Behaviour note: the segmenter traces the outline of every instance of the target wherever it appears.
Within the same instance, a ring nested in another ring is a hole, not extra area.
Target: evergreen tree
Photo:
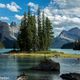
[[[33,35],[32,28],[33,30],[32,25],[33,27],[32,17],[30,11],[30,6],[28,6],[28,18],[27,22],[28,20],[27,25],[26,31],[27,33],[26,38],[27,36],[26,43],[27,43],[26,46],[27,51],[30,51],[32,49],[32,45]]]
[[[28,7],[28,16],[25,14],[27,13],[25,13],[23,18],[21,22],[20,31],[20,33],[18,37],[18,43],[21,51],[31,51],[32,48],[35,52],[36,44],[36,23],[35,16],[32,16],[30,12],[30,7]]]
[[[45,43],[46,41],[46,49],[47,51],[50,46],[53,39],[53,28],[51,23],[48,17],[47,16],[45,21],[46,29],[45,30],[46,36],[45,40],[46,39]]]
[[[24,16],[22,20],[21,21],[20,28],[20,32],[18,36],[18,44],[21,51],[26,51],[26,39],[27,31],[26,33],[27,24],[27,20],[26,16],[27,18],[26,13],[24,13]]]
[[[41,33],[42,35],[41,23],[41,19],[40,12],[40,8],[38,6],[38,12],[37,10],[38,17],[37,18],[38,30],[38,35],[37,40],[38,44],[37,42],[38,48],[38,50],[41,50],[42,46],[42,37]]]
[[[44,16],[44,12],[43,11],[42,18],[42,50],[48,50],[49,46],[50,47],[53,36],[53,32],[52,29],[53,31],[52,25],[49,19],[49,18]]]
[[[52,29],[53,31],[52,26],[50,21],[46,16],[45,18],[44,13],[43,11],[42,18],[41,20],[40,12],[40,8],[38,8],[37,15],[37,23],[35,17],[36,16],[31,15],[30,8],[29,6],[28,8],[28,14],[25,13],[23,19],[21,20],[20,31],[18,38],[18,42],[20,50],[23,51],[29,51],[34,50],[32,51],[39,50],[44,50],[42,51],[47,50],[48,50],[48,49],[50,46],[53,35]],[[36,25],[36,23],[38,28],[37,30]]]
[[[43,10],[42,17],[42,50],[45,50],[46,44],[45,42],[46,40],[45,41],[46,37],[45,34],[46,36],[45,30],[45,26],[46,28],[45,23],[45,19],[44,12]]]
[[[31,21],[33,20],[31,20],[30,7],[28,7],[28,16],[25,14],[27,13],[25,13],[23,18],[21,22],[20,31],[20,33],[18,37],[18,43],[21,51],[28,51],[29,52],[32,48],[32,35],[31,24],[32,26]]]
[[[32,36],[32,49],[34,52],[37,48],[37,35],[36,22],[35,15],[33,16],[31,16],[31,24]]]

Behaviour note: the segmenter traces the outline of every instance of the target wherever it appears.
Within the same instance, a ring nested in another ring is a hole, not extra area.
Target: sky
[[[0,20],[8,22],[9,24],[13,21],[18,22],[20,21],[25,11],[27,12],[28,5],[32,7],[31,8],[32,12],[35,12],[37,9],[39,5],[41,9],[44,10],[45,16],[47,16],[51,21],[53,28],[54,32],[54,36],[58,36],[62,30],[68,30],[72,28],[77,27],[79,28],[80,26],[80,0],[0,0]]]
[[[0,0],[0,20],[2,20],[6,21],[10,23],[12,21],[16,21],[20,20],[25,11],[27,12],[27,11],[28,6],[27,8],[28,4],[31,4],[32,7],[32,4],[34,8],[35,7],[38,5],[42,7],[40,8],[43,8],[47,6],[50,1],[50,0]],[[46,1],[46,3],[44,2]],[[44,5],[43,6],[43,4],[44,4]]]

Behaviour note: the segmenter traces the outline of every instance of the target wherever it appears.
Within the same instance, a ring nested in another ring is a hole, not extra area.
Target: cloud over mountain
[[[9,18],[5,16],[1,16],[0,19],[1,20],[9,20]]]
[[[80,0],[51,0],[50,4],[45,8],[44,9],[45,15],[49,17],[49,18],[52,22],[55,29],[54,28],[55,33],[54,31],[55,35],[58,35],[61,31],[62,29],[66,29],[69,30],[71,28],[75,27],[79,27],[80,23],[80,3],[79,5],[80,1]],[[57,34],[57,29],[59,32]],[[56,28],[56,32],[55,30]],[[59,28],[60,30],[58,30]]]

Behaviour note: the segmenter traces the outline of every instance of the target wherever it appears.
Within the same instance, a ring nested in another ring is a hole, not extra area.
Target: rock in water
[[[50,59],[45,59],[41,61],[40,62],[37,66],[31,68],[31,70],[46,71],[50,71],[48,72],[55,71],[60,71],[60,64],[55,62]]]
[[[76,73],[70,73],[68,74],[62,74],[60,77],[64,80],[64,79],[67,80],[80,80],[80,74]]]
[[[20,74],[22,75],[17,76],[17,80],[28,80],[28,76],[24,73]]]

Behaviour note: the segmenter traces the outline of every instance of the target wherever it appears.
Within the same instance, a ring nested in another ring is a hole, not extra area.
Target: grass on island
[[[28,57],[33,58],[40,58],[44,57],[48,58],[52,57],[57,58],[80,58],[80,54],[72,54],[60,52],[54,51],[36,51],[38,52],[33,52],[29,53],[25,52],[13,53],[10,54],[10,56],[12,56],[24,58]]]

